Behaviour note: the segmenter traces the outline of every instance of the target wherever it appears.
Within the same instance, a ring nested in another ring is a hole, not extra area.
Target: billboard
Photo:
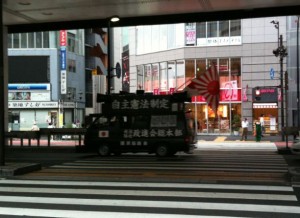
[[[50,81],[49,74],[50,76],[50,71],[49,67],[50,65],[49,60],[49,56],[9,56],[8,59],[8,82],[11,83],[49,83]]]

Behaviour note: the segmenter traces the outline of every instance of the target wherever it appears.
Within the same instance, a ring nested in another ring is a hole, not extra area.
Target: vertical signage
[[[187,23],[185,27],[185,35],[186,45],[195,45],[196,41],[196,23]]]
[[[65,30],[61,30],[60,33],[60,60],[61,64],[60,68],[61,72],[61,94],[67,94],[67,79],[66,66],[67,62],[66,55],[67,37],[67,31]]]
[[[129,92],[130,90],[130,84],[129,67],[129,52],[128,50],[122,53],[122,91]]]
[[[67,44],[66,40],[67,42],[67,34],[66,30],[61,30],[60,33],[60,45],[61,47],[65,47]]]
[[[60,52],[61,58],[61,70],[66,70],[66,50],[62,48],[61,48]]]

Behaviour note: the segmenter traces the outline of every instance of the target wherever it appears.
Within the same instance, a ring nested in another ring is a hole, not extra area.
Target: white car
[[[293,154],[295,154],[300,155],[300,138],[296,138],[293,142],[292,147],[291,145],[291,150]]]

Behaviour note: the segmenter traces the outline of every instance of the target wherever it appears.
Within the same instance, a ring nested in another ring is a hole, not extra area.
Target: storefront
[[[267,134],[278,134],[278,101],[281,101],[281,97],[278,93],[278,87],[256,87],[252,89],[253,103],[252,105],[253,109],[253,123],[258,122],[262,116],[264,120],[265,132]]]
[[[216,115],[211,108],[207,105],[205,99],[201,96],[194,97],[192,100],[192,103],[187,104],[187,107],[192,110],[193,114],[195,118],[195,123],[196,129],[198,134],[226,135],[232,134],[234,130],[238,130],[239,125],[240,127],[241,113],[241,106],[240,91],[242,90],[237,90],[238,96],[237,94],[237,99],[233,100],[232,98],[228,99],[224,99],[224,92],[221,92],[220,97],[220,102],[217,113]],[[237,129],[235,127],[236,124]]]
[[[42,84],[44,83],[36,84],[9,84],[8,87],[8,115],[9,123],[8,130],[30,130],[34,122],[41,128],[47,128],[49,123],[51,123],[56,127],[61,127],[65,124],[71,125],[75,121],[82,124],[84,109],[84,105],[82,102],[62,101],[51,101],[51,87],[49,83]]]

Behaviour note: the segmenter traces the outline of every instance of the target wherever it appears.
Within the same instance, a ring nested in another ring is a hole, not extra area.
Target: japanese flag
[[[109,137],[109,131],[105,130],[106,131],[99,131],[98,137],[101,138],[105,138]]]
[[[205,73],[201,74],[199,78],[195,78],[191,80],[190,84],[185,87],[183,91],[187,91],[190,96],[196,96],[200,95],[204,97],[206,100],[208,104],[213,110],[216,115],[219,104],[219,100],[220,86],[218,73],[215,65],[213,65],[207,69]]]

